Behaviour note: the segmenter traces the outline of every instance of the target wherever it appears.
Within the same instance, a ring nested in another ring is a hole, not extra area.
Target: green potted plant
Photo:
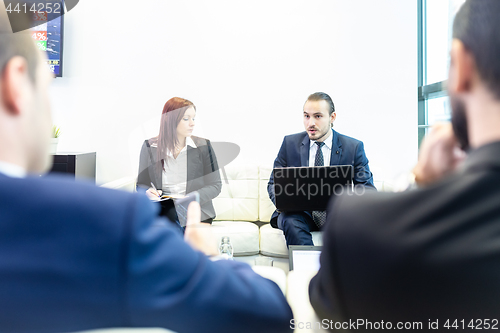
[[[61,133],[60,128],[54,125],[52,129],[52,136],[50,146],[50,152],[51,154],[55,154],[57,151],[57,146],[59,141],[59,137]]]

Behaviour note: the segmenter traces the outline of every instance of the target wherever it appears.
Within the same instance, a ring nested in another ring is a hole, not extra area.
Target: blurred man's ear
[[[471,85],[475,72],[475,63],[472,55],[460,40],[454,38],[452,45],[450,54],[451,58],[450,72],[449,76],[448,87],[449,91],[454,94],[466,93],[471,90]]]
[[[5,111],[15,115],[21,113],[23,102],[24,104],[24,95],[26,92],[27,85],[30,81],[28,73],[28,65],[25,58],[17,56],[10,59],[5,66],[1,79],[1,100]]]

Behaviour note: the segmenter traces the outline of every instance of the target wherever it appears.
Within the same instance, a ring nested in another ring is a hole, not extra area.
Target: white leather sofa
[[[213,225],[213,232],[218,245],[223,236],[229,236],[234,250],[234,256],[242,258],[246,256],[252,258],[257,255],[270,257],[285,262],[288,257],[288,251],[282,230],[272,228],[269,223],[270,218],[275,208],[268,195],[267,185],[272,169],[272,164],[266,165],[239,165],[233,164],[226,167],[221,175],[223,185],[220,195],[212,201],[217,215]],[[135,190],[135,178],[129,177],[101,185],[105,187],[130,191]],[[313,244],[322,246],[322,232],[313,232]],[[387,190],[387,185],[380,181],[375,181],[375,185],[380,191]],[[281,266],[285,268],[286,264]]]
[[[275,207],[268,195],[267,186],[272,169],[271,164],[266,166],[260,165],[233,165],[226,167],[225,172],[227,179],[223,179],[223,187],[220,195],[213,201],[217,216],[213,224],[214,231],[219,241],[222,236],[229,236],[233,245],[235,256],[242,256],[258,254],[278,258],[288,258],[288,251],[282,230],[272,228],[269,222]],[[322,232],[312,232],[313,243],[318,246],[322,246]],[[375,186],[380,190],[385,190],[383,181],[375,181]]]
[[[271,171],[270,167],[251,165],[227,166],[224,174],[228,177],[224,180],[220,195],[213,200],[217,216],[213,224],[213,231],[219,241],[222,236],[230,236],[235,256],[262,255],[280,258],[288,258],[288,252],[284,236],[282,231],[271,227],[269,223],[272,214],[275,208],[268,195],[267,185]],[[313,232],[313,240],[316,245],[321,245],[321,232]]]

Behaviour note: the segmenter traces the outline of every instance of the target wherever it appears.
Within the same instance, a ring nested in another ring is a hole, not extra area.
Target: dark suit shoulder
[[[400,227],[396,221],[405,221],[407,222],[420,219],[425,215],[431,214],[431,210],[426,208],[431,207],[436,198],[444,196],[457,185],[447,181],[431,187],[409,191],[396,193],[388,192],[379,192],[379,193],[368,191],[364,192],[364,188],[356,188],[357,194],[340,196],[330,203],[330,209],[336,217],[336,230],[341,229],[345,231],[349,229],[355,230],[355,232],[366,232],[369,238],[373,229],[377,229],[377,233],[386,232],[388,226],[393,226]]]
[[[346,135],[342,134],[341,134],[337,132],[337,134],[340,140],[344,143],[348,143],[357,144],[362,143],[362,141]]]
[[[362,141],[346,135],[338,133],[339,132],[334,131],[335,134],[337,138],[337,142],[346,149],[351,149],[354,153],[356,150],[359,145],[363,145]]]
[[[307,135],[307,134],[304,130],[303,132],[287,135],[284,138],[285,141],[296,142],[301,142]]]
[[[360,195],[360,191],[364,191],[363,186],[355,189],[358,194],[348,195],[347,194],[339,196],[332,200],[328,208],[331,222],[326,230],[329,233],[337,234],[338,230],[342,230],[342,232],[349,232],[350,229],[356,231],[364,232],[366,229],[365,225],[371,228],[385,217],[385,212],[384,208],[389,204],[393,208],[392,202],[401,200],[397,193],[371,193],[367,191]]]
[[[158,136],[154,137],[153,137],[147,140],[145,140],[144,145],[145,145],[149,144],[150,146],[155,145],[155,147],[158,143]]]
[[[488,236],[500,231],[497,218],[500,214],[500,209],[497,203],[500,202],[500,191],[496,185],[500,180],[500,173],[484,171],[473,173],[460,173],[449,177],[440,182],[421,189],[397,193],[377,193],[367,192],[363,195],[341,196],[330,204],[331,219],[326,231],[335,238],[341,252],[348,249],[350,240],[356,239],[356,244],[362,243],[377,249],[389,248],[411,251],[417,253],[431,243],[439,241],[440,248],[427,248],[429,256],[431,252],[438,258],[438,252],[447,249],[458,256],[468,256],[489,242],[497,241],[495,237],[486,237],[480,242],[475,242],[474,233],[483,233]],[[382,257],[377,259],[383,261],[387,259]],[[461,240],[455,243],[452,239]],[[406,246],[412,244],[411,248]]]
[[[12,193],[10,197],[14,205],[21,206],[27,199],[16,193],[31,193],[28,200],[30,209],[42,212],[40,218],[51,218],[50,214],[42,215],[50,211],[57,212],[58,216],[77,225],[76,221],[95,224],[103,223],[108,226],[113,225],[120,230],[125,226],[124,221],[130,219],[130,214],[134,214],[140,204],[142,209],[155,209],[147,199],[138,204],[145,196],[140,194],[97,187],[92,182],[76,181],[70,177],[49,175],[45,177],[29,177],[25,179],[14,179],[2,184],[6,191]]]
[[[498,313],[497,301],[500,296],[498,263],[500,226],[497,221],[500,214],[500,191],[497,185],[500,181],[500,172],[488,170],[458,173],[426,188],[400,193],[367,193],[361,196],[341,196],[330,204],[322,257],[321,277],[328,283],[334,280],[337,288],[342,288],[342,308],[352,318],[370,318],[399,320],[428,318],[433,316],[437,319],[456,317],[473,318],[481,315]],[[329,297],[334,298],[335,290],[330,290]],[[327,285],[319,279],[322,288]]]

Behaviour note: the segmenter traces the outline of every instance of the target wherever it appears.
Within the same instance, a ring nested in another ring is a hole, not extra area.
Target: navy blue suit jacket
[[[292,313],[281,291],[276,284],[255,274],[247,264],[231,261],[211,261],[203,254],[194,250],[185,243],[175,227],[165,219],[157,219],[157,208],[144,195],[105,189],[59,177],[14,179],[0,174],[0,332],[66,332],[111,327],[162,327],[182,332],[288,332]]]
[[[341,134],[332,129],[333,134],[330,165],[353,165],[354,169],[354,174],[353,181],[355,185],[361,185],[374,190],[376,189],[373,183],[373,176],[369,168],[368,160],[365,154],[363,142]],[[284,139],[277,157],[274,163],[274,168],[285,167],[294,167],[309,166],[309,160],[310,140],[306,131],[284,137]],[[272,172],[268,184],[268,192],[271,200],[275,205],[274,181]],[[276,222],[279,214],[276,210],[271,217],[271,225],[276,228],[277,224]]]

